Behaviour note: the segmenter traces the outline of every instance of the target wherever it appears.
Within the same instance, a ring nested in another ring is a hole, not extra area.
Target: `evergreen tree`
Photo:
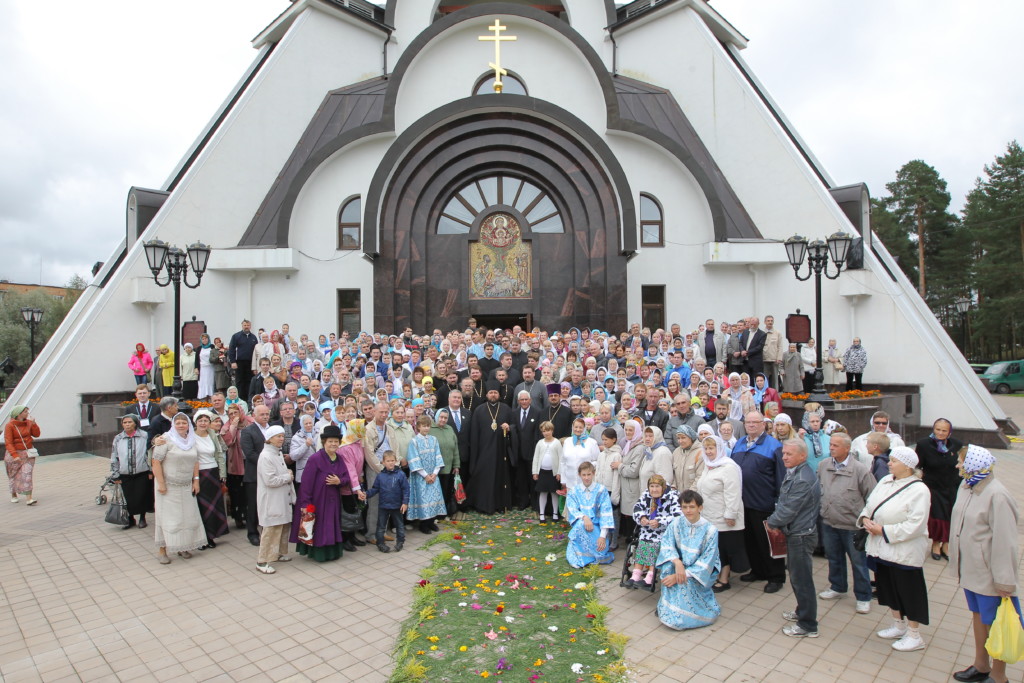
[[[976,253],[978,257],[973,279],[979,309],[973,316],[974,334],[978,337],[984,351],[991,358],[1018,357],[1023,323],[1020,312],[1024,302],[1024,202],[1024,149],[1015,141],[1008,144],[1006,153],[996,158],[994,164],[984,166],[984,177],[976,180],[975,187],[968,195],[963,213],[965,226],[977,244]]]

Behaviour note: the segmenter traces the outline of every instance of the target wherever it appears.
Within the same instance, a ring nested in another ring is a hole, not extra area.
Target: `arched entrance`
[[[379,243],[375,265],[375,329],[442,327],[448,329],[464,327],[470,315],[524,319],[548,329],[564,329],[574,325],[618,330],[626,327],[626,258],[622,244],[623,231],[635,231],[634,207],[622,171],[596,134],[585,142],[572,131],[524,111],[472,112],[455,120],[439,121],[427,130],[406,132],[394,147],[402,151],[385,160],[374,179],[388,178],[386,187],[371,187],[369,202],[379,201]],[[516,245],[495,246],[494,218],[516,228]],[[408,135],[413,141],[407,149],[401,143]]]

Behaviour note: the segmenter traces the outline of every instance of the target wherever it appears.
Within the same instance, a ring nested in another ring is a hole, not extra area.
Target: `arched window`
[[[473,181],[456,192],[445,205],[437,227],[437,234],[468,234],[477,216],[493,205],[504,205],[513,207],[525,217],[533,233],[564,233],[564,227],[557,205],[545,191],[530,182],[513,176],[497,175]]]
[[[502,78],[502,94],[528,95],[525,84],[519,76],[510,72]],[[488,72],[479,78],[476,82],[473,93],[475,95],[495,94],[494,88],[495,78],[493,72]]]
[[[339,213],[338,228],[338,250],[359,249],[361,242],[361,199],[359,195],[346,200],[343,204]]]
[[[664,220],[662,208],[658,200],[651,195],[641,192],[640,199],[640,212],[641,246],[664,246]]]

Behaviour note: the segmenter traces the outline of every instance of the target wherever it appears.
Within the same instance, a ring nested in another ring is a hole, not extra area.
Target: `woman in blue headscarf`
[[[600,449],[596,440],[586,435],[587,427],[584,417],[577,417],[573,423],[571,436],[565,439],[562,445],[562,453],[560,464],[561,483],[566,490],[570,491],[579,483],[578,468],[584,462],[589,462],[596,465],[600,453]]]

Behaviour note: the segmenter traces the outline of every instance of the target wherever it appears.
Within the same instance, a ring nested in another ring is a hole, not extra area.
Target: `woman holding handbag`
[[[147,452],[147,444],[148,438],[146,432],[140,429],[140,418],[135,414],[128,414],[120,419],[123,431],[114,437],[111,458],[111,476],[115,483],[121,486],[128,514],[128,522],[121,528],[128,529],[136,525],[135,515],[139,515],[138,528],[147,527],[146,514],[154,510],[154,495],[153,476]]]
[[[31,506],[39,502],[33,496],[33,470],[38,452],[33,446],[34,438],[40,437],[40,428],[30,414],[27,406],[17,405],[11,409],[9,421],[5,427],[5,462],[12,503],[19,503],[19,495],[27,495],[27,505]]]
[[[918,457],[912,449],[898,446],[891,451],[889,465],[890,474],[880,480],[869,496],[857,524],[867,531],[866,550],[868,568],[874,571],[879,604],[891,608],[893,625],[876,633],[880,638],[895,640],[892,649],[905,652],[923,649],[925,644],[919,633],[920,624],[929,624],[928,599],[923,567],[929,544],[927,532],[931,493],[916,475]]]

